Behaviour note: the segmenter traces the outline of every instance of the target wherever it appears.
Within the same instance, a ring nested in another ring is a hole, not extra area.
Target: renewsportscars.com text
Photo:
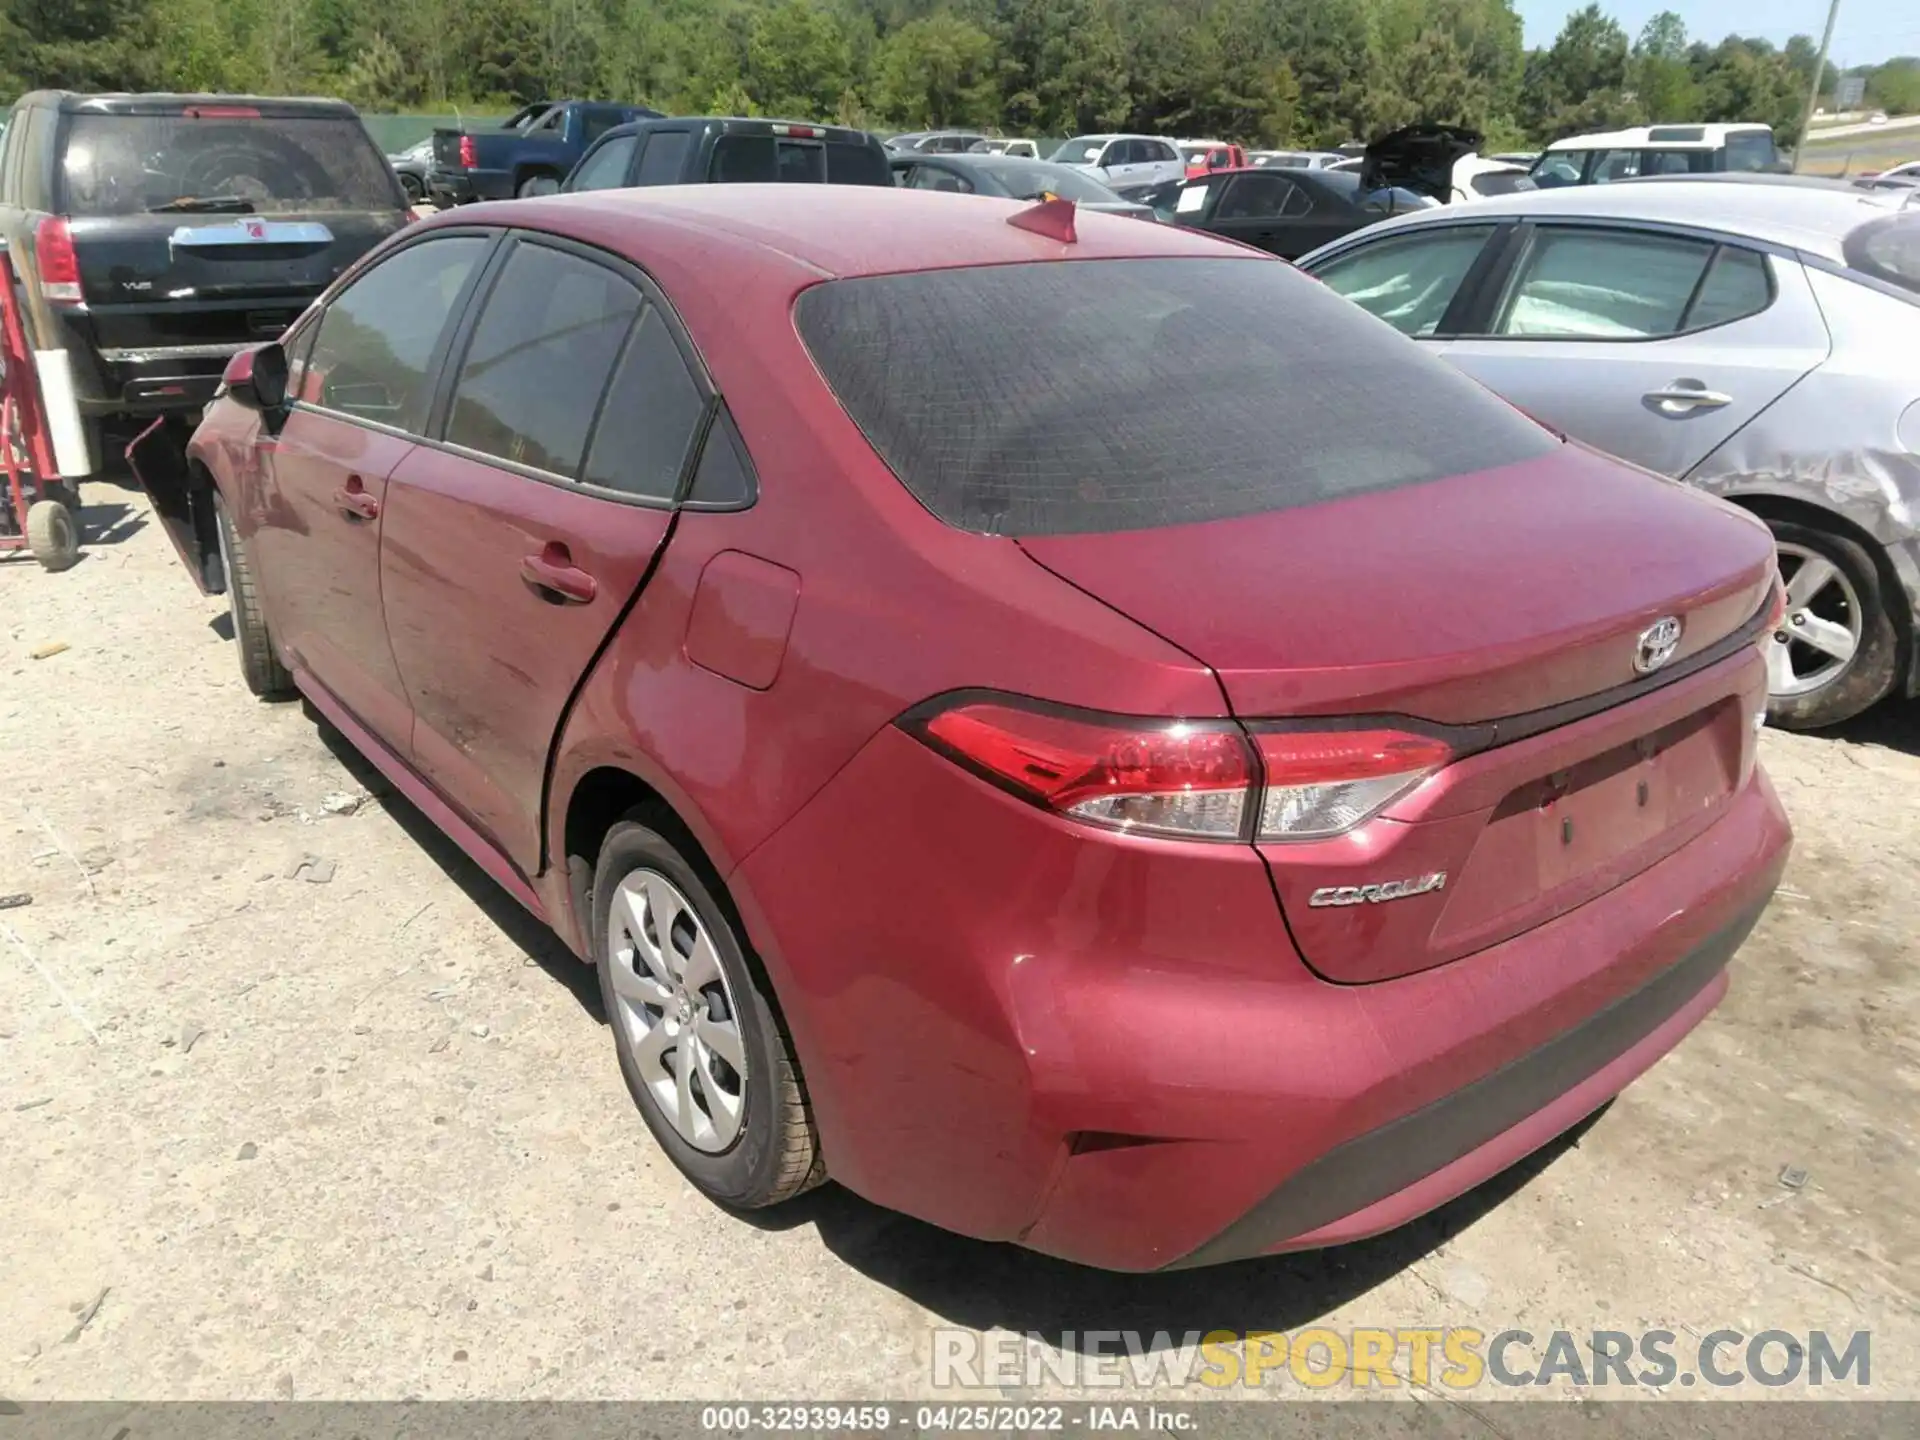
[[[1661,1329],[1534,1332],[1516,1329],[1489,1332],[1469,1327],[1315,1329],[1292,1332],[1188,1331],[1177,1340],[1166,1331],[1082,1331],[1053,1336],[940,1329],[933,1334],[932,1381],[937,1388],[1052,1384],[1074,1387],[1259,1387],[1290,1382],[1309,1387],[1396,1388],[1405,1385],[1467,1391],[1484,1387],[1759,1388],[1846,1386],[1863,1390],[1871,1386],[1871,1332],[1713,1330],[1698,1334]]]

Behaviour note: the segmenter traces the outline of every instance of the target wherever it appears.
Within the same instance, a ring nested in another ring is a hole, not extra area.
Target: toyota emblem
[[[1677,617],[1665,616],[1657,620],[1640,633],[1637,638],[1633,662],[1634,670],[1642,675],[1653,672],[1668,664],[1677,651],[1682,633],[1682,623]]]

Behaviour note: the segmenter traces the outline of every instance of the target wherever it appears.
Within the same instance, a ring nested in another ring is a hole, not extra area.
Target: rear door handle
[[[1701,381],[1681,379],[1672,382],[1666,387],[1648,392],[1643,396],[1643,402],[1657,413],[1676,418],[1687,416],[1698,411],[1722,408],[1733,403],[1733,396],[1708,389]]]
[[[553,541],[547,543],[542,550],[524,557],[521,566],[521,576],[526,583],[544,596],[558,597],[563,603],[588,604],[597,596],[597,582],[590,573],[573,565],[568,547],[564,543]]]
[[[350,517],[370,521],[378,518],[381,509],[379,500],[365,490],[363,479],[357,475],[350,475],[342,489],[335,491],[333,499],[337,509]]]

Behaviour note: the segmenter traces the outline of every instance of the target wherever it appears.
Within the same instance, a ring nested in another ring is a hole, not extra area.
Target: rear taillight
[[[1085,719],[991,702],[964,703],[914,723],[911,728],[934,748],[1021,797],[1071,818],[1109,827],[1155,834],[1227,840],[1242,838],[1253,777],[1253,758],[1242,732],[1225,722],[1157,723]]]
[[[475,142],[471,135],[462,135],[458,142],[458,162],[461,167],[469,169],[477,168],[477,152]]]
[[[1322,839],[1346,832],[1368,820],[1450,761],[1456,752],[1444,739],[1393,729],[1259,731],[1251,737],[1231,720],[1174,722],[1092,716],[998,698],[972,701],[907,717],[905,728],[948,757],[1019,797],[1071,819],[1129,832],[1213,840],[1296,841]]]
[[[1435,737],[1389,729],[1358,730],[1295,730],[1263,732],[1254,736],[1266,780],[1259,815],[1258,838],[1266,842],[1320,839],[1346,832],[1368,820],[1448,763],[1454,753],[1448,743]]]
[[[42,294],[50,303],[77,304],[83,300],[80,272],[68,222],[64,217],[50,216],[40,221],[35,234],[35,262]]]

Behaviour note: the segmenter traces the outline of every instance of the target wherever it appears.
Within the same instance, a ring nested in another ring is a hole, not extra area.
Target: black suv
[[[789,121],[725,117],[675,117],[642,121],[610,129],[585,152],[562,187],[566,192],[657,185],[720,183],[820,183],[892,186],[888,153],[876,138],[861,130]]]
[[[343,102],[193,95],[90,95],[45,91],[28,94],[13,105],[0,155],[0,233],[22,282],[30,344],[37,351],[52,432],[88,435],[91,473],[100,466],[99,421],[198,409],[212,396],[227,358],[249,345],[277,338],[336,275],[411,218],[399,183],[352,108]]]

